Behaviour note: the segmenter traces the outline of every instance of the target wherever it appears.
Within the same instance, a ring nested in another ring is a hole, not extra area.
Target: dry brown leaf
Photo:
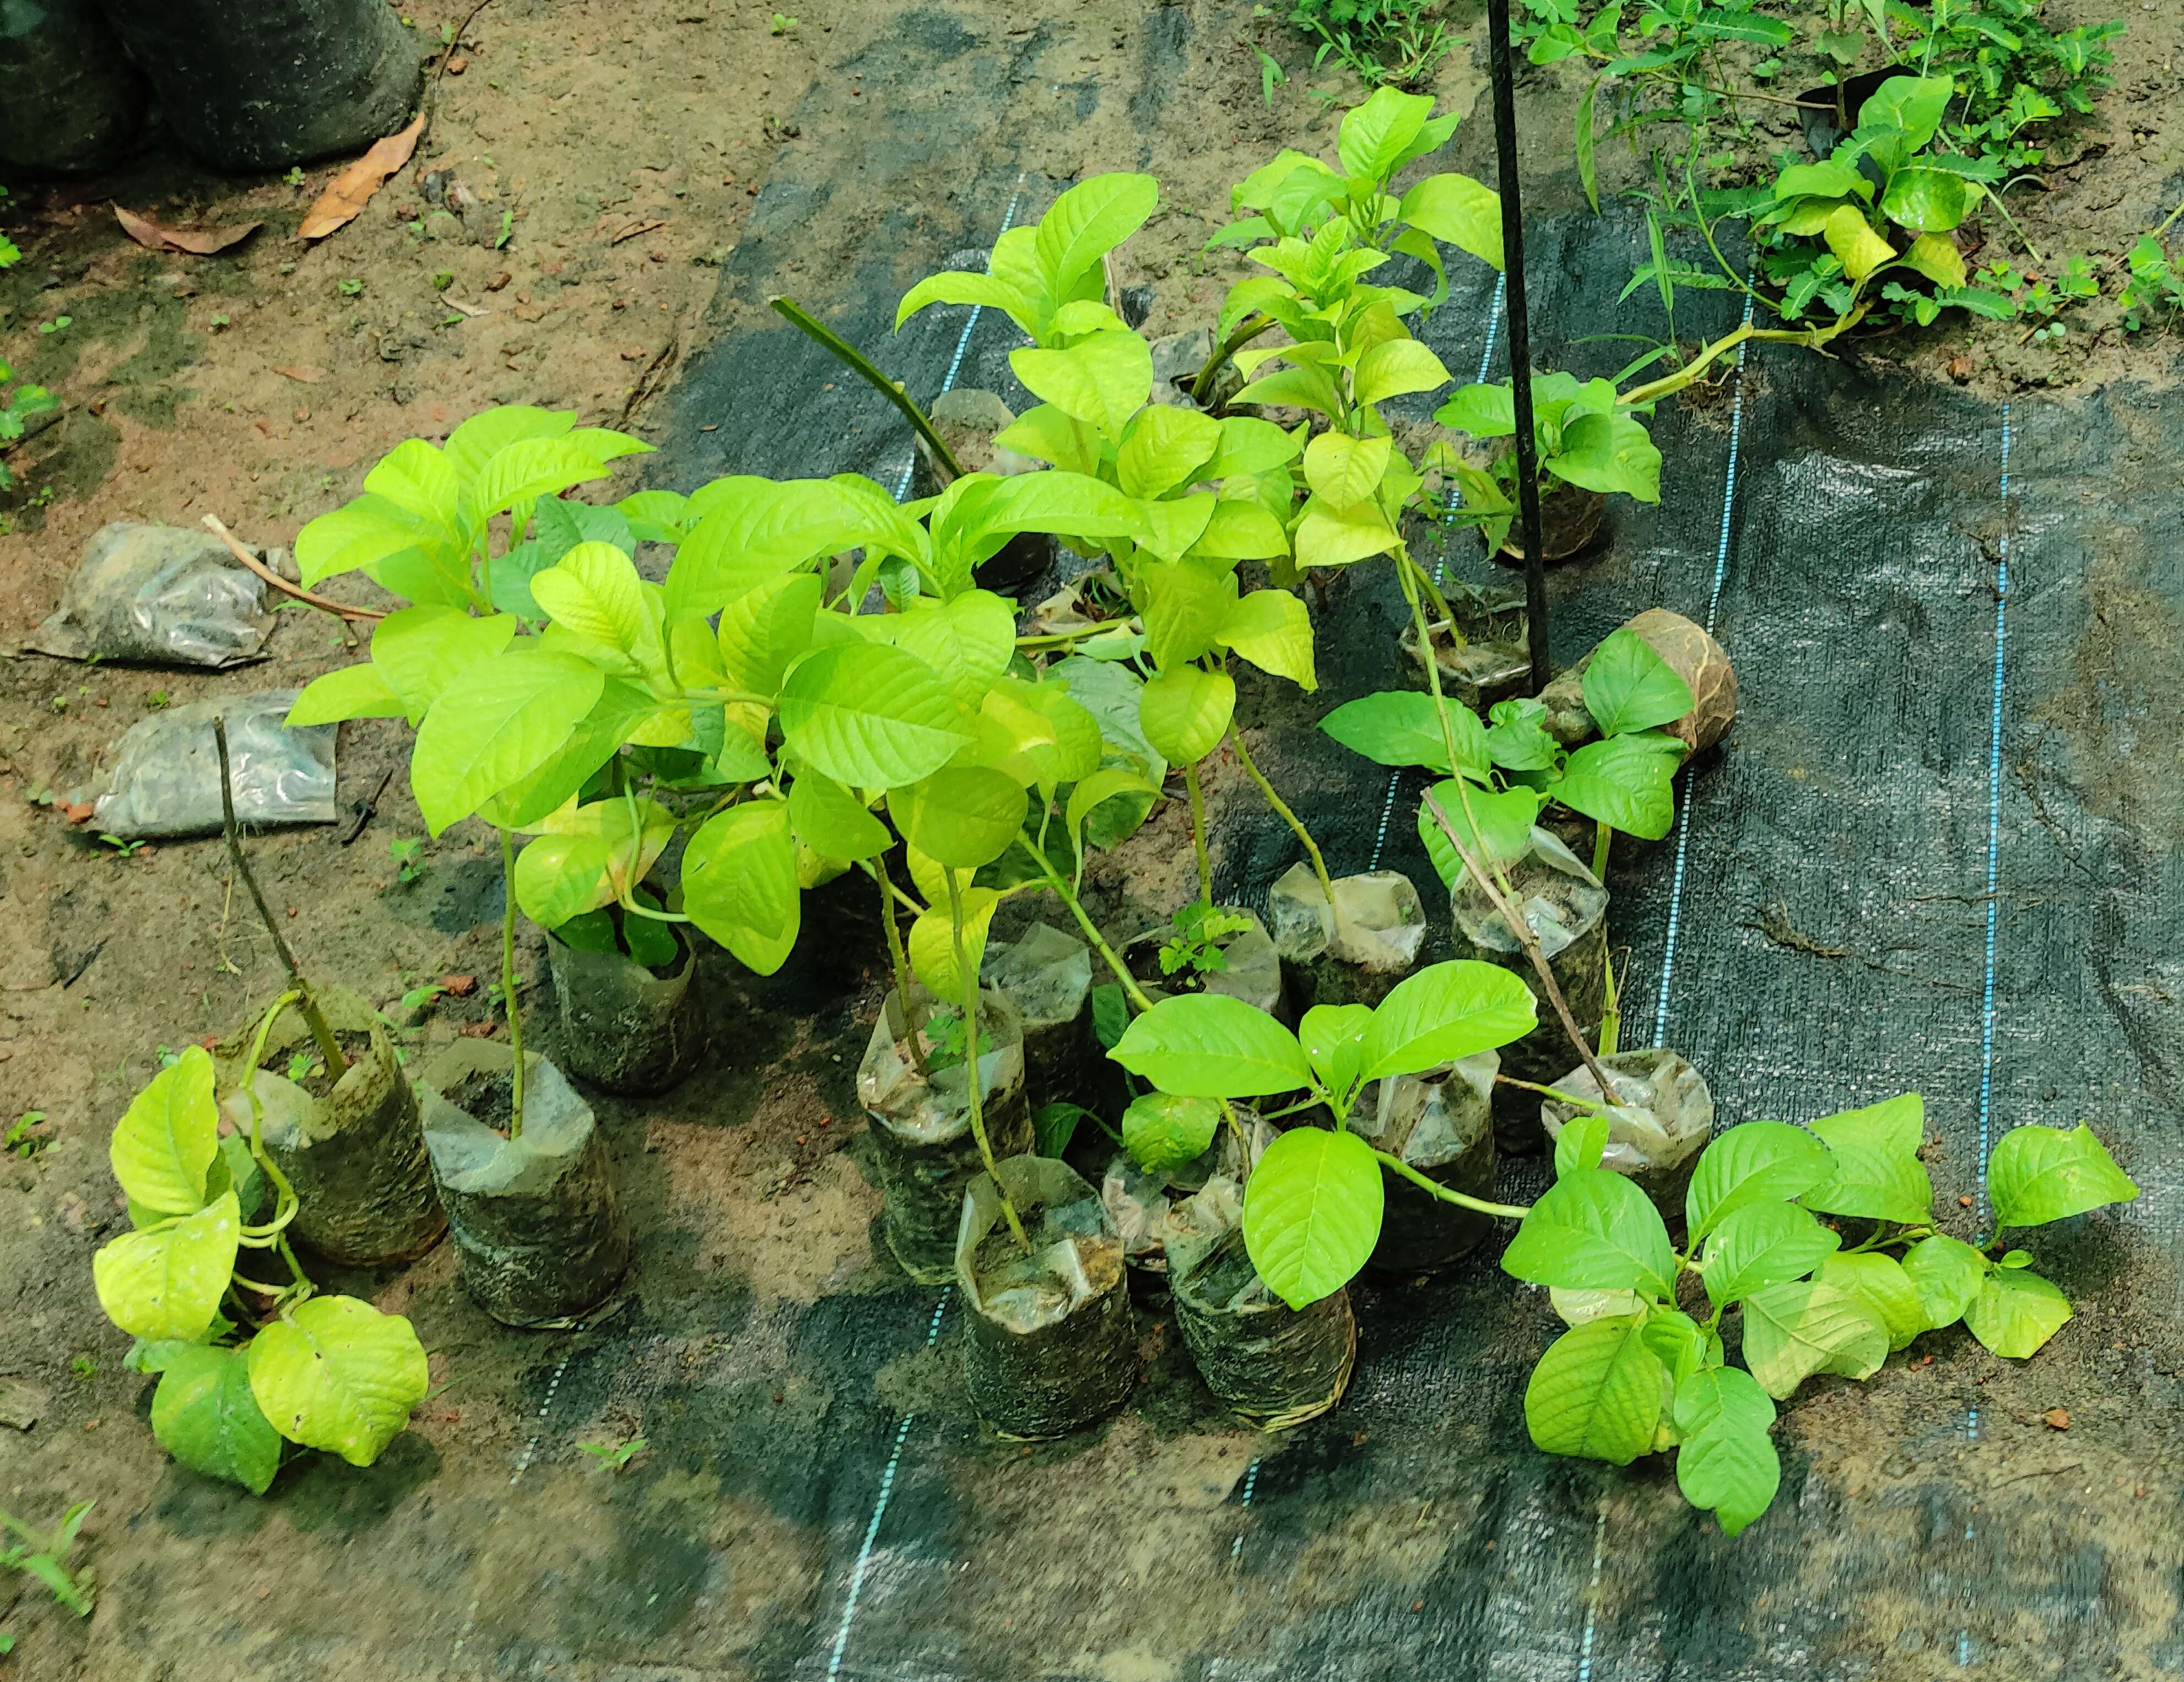
[[[410,161],[423,131],[425,114],[421,114],[399,133],[379,140],[362,156],[342,171],[309,209],[299,229],[299,237],[308,241],[324,238],[356,218],[383,184]]]
[[[270,371],[298,382],[314,385],[325,378],[325,370],[311,365],[274,365]]]
[[[151,250],[200,255],[214,254],[237,244],[263,225],[256,221],[214,228],[185,229],[171,227],[132,212],[117,204],[113,205],[118,222],[133,241]]]

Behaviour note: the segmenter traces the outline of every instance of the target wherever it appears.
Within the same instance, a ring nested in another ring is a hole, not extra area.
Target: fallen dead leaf
[[[325,377],[326,370],[313,365],[274,365],[271,370],[276,374],[301,383],[314,384],[320,382]]]
[[[477,1039],[493,1038],[496,1025],[490,1022],[474,1022],[461,1025],[458,1031],[460,1036]]]
[[[2070,1416],[2066,1409],[2059,1406],[2051,1409],[2042,1415],[2043,1422],[2052,1429],[2060,1431],[2068,1430],[2070,1425]]]
[[[465,73],[469,66],[467,58],[459,55],[448,59],[446,65],[447,72],[451,75],[460,75]]]
[[[116,203],[113,206],[118,222],[132,240],[150,250],[200,255],[214,254],[236,245],[264,225],[258,221],[214,228],[182,229],[170,226],[130,211]]]
[[[323,239],[356,218],[384,183],[409,162],[421,135],[426,119],[421,112],[415,120],[397,134],[382,138],[337,175],[310,208],[299,229],[299,237],[307,241]]]

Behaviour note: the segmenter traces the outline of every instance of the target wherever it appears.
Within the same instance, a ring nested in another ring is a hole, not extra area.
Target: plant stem
[[[229,755],[224,717],[214,715],[213,730],[218,759],[226,842],[235,871],[242,877],[293,987],[298,1008],[320,1050],[329,1076],[337,1080],[349,1067],[333,1031],[320,1009],[292,952],[276,922],[241,847],[233,801]],[[254,1073],[258,1066],[254,1060],[250,1067]]]
[[[1030,845],[1021,835],[1017,838],[1039,868],[1048,885],[1069,911],[1094,948],[1099,952],[1135,1009],[1141,1013],[1151,1010],[1152,1002],[1084,910],[1078,898],[1043,853]]]
[[[1596,1111],[1604,1107],[1602,1100],[1588,1098],[1559,1088],[1497,1073],[1494,1076],[1496,1083],[1529,1090],[1589,1111]]]
[[[1610,826],[1604,822],[1596,820],[1596,840],[1592,861],[1592,872],[1595,877],[1604,885],[1610,847],[1613,833]]]
[[[1604,1058],[1614,1056],[1619,1049],[1620,1022],[1619,994],[1616,982],[1612,948],[1603,954],[1604,985],[1604,1005],[1602,1019],[1598,1036],[1600,1055]]]
[[[1375,1149],[1373,1153],[1384,1167],[1398,1173],[1437,1199],[1491,1216],[1521,1219],[1530,1212],[1530,1206],[1500,1204],[1476,1199],[1437,1183],[1392,1154]]]
[[[515,967],[516,900],[513,883],[514,851],[511,832],[504,827],[498,829],[504,872],[504,904],[502,933],[502,979],[503,1003],[510,1030],[512,1053],[510,1140],[521,1137],[523,1118],[525,1071]]]
[[[1618,404],[1628,406],[1655,402],[1691,386],[1713,361],[1747,341],[1775,342],[1798,344],[1818,351],[1858,322],[1871,305],[1862,302],[1829,326],[1808,329],[1763,329],[1745,323],[1702,348],[1694,359],[1674,373],[1618,396]]]
[[[1273,318],[1263,315],[1243,322],[1223,342],[1217,346],[1192,382],[1190,393],[1193,401],[1203,407],[1208,401],[1220,367],[1243,347],[1277,326]]]
[[[1020,1247],[1028,1255],[1031,1248],[1017,1211],[999,1172],[983,1122],[978,1043],[978,977],[968,961],[964,943],[961,895],[952,868],[946,876],[949,895],[953,955],[962,992],[961,1006],[965,1032],[965,1071],[968,1118],[984,1167],[999,1195],[1006,1223]]]
[[[1434,653],[1425,616],[1412,579],[1418,570],[1408,563],[1407,547],[1399,546],[1398,575],[1420,643],[1429,689],[1435,705],[1435,715],[1441,731],[1451,777],[1460,777],[1453,729],[1440,682],[1437,660]]]
[[[1332,915],[1335,905],[1332,883],[1321,852],[1306,827],[1279,795],[1253,760],[1232,717],[1228,737],[1242,766],[1269,804],[1304,846]]]
[[[1467,644],[1452,610],[1443,593],[1433,580],[1410,554],[1406,544],[1398,550],[1399,565],[1408,569],[1418,588],[1424,591],[1435,614],[1447,625],[1453,645],[1461,648]]]
[[[912,979],[894,908],[893,884],[886,879],[884,862],[865,864],[880,888],[883,922],[912,1064],[922,1081],[929,1079],[930,1072],[921,1041],[921,1028],[915,1017],[911,989]]]
[[[933,428],[927,416],[899,383],[889,380],[869,359],[785,296],[776,295],[767,300],[775,310],[848,365],[900,411],[933,451],[952,479],[965,477],[966,471]]]
[[[1202,902],[1210,907],[1213,902],[1212,882],[1206,833],[1205,810],[1197,765],[1185,766],[1184,772],[1190,804],[1192,826],[1192,838]]]

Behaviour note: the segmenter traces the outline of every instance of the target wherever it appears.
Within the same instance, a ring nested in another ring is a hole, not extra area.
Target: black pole
[[[1508,0],[1488,0],[1487,11],[1504,253],[1509,355],[1512,366],[1520,526],[1524,556],[1532,680],[1535,693],[1549,682],[1548,621],[1542,550],[1523,242],[1523,218],[1518,163]]]

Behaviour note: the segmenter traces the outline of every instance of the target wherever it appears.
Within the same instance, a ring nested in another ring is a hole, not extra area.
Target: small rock
[[[2070,1426],[2070,1416],[2065,1408],[2058,1406],[2049,1410],[2042,1416],[2044,1422],[2049,1428],[2059,1431],[2067,1431]]]
[[[465,73],[469,66],[467,58],[460,54],[448,59],[446,67],[448,75],[460,75]]]
[[[1969,1195],[1960,1195],[1958,1200],[1960,1206],[1970,1209],[1973,1205],[1973,1198]]]
[[[0,1423],[27,1433],[50,1404],[50,1391],[20,1377],[0,1376]]]
[[[512,275],[507,271],[501,271],[495,274],[486,284],[485,290],[490,292],[499,292],[508,286],[512,281]]]

